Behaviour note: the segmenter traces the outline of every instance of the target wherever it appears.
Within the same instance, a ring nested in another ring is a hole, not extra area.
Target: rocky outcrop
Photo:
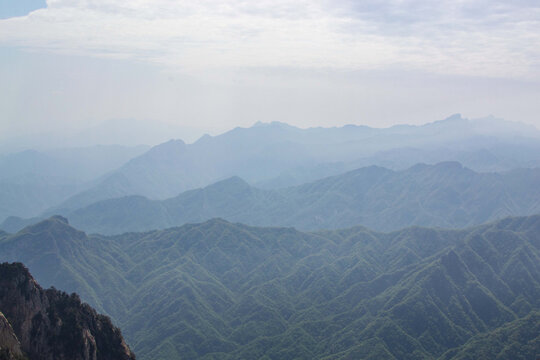
[[[55,289],[44,290],[36,282],[25,267],[20,263],[2,263],[0,267],[0,308],[12,329],[15,336],[15,340],[20,341],[20,349],[32,360],[131,360],[136,358],[126,344],[118,328],[114,327],[108,317],[99,314],[87,304],[83,304],[75,293],[70,295]]]
[[[5,317],[1,311],[0,314],[0,360],[15,360],[24,359],[23,354],[21,350],[19,341],[12,328],[9,322]]]

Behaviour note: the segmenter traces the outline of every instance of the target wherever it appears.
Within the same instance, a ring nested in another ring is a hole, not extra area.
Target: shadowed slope
[[[232,177],[204,188],[185,192],[176,197],[161,201],[149,200],[138,195],[99,202],[66,214],[75,226],[87,231],[108,234],[116,234],[129,231],[145,231],[207,220],[216,217],[258,226],[291,226],[308,230],[341,228],[360,224],[377,230],[388,231],[413,225],[447,227],[465,227],[513,215],[528,215],[540,212],[540,169],[523,169],[501,174],[493,173],[477,173],[454,162],[448,162],[435,165],[417,165],[406,170],[397,172],[374,166],[360,169],[299,186],[278,190],[263,190],[252,187],[238,177]],[[5,229],[13,231],[25,225],[25,221],[11,219],[3,224]]]
[[[68,278],[88,283],[93,272],[100,278],[120,279],[112,285],[107,281],[94,282],[92,288],[104,300],[102,306],[123,328],[129,341],[142,359],[198,358],[203,359],[299,358],[314,359],[386,358],[391,359],[430,359],[440,357],[452,348],[455,354],[476,335],[486,334],[540,309],[540,216],[504,219],[506,220],[459,231],[413,228],[382,234],[359,227],[343,230],[303,233],[290,228],[258,228],[216,220],[164,230],[107,237],[82,235],[83,240],[73,241],[71,254],[59,253],[60,260],[38,271],[35,275],[54,279],[59,287]],[[34,240],[62,237],[71,228],[62,222],[51,228],[52,219],[32,229]],[[29,230],[5,238],[0,244],[0,254],[17,254],[17,243],[24,242]],[[84,269],[73,265],[77,253],[85,253],[91,260]],[[64,270],[70,277],[54,277],[64,264],[71,264]],[[105,299],[119,299],[124,304],[121,309]],[[119,253],[110,257],[111,249]]]

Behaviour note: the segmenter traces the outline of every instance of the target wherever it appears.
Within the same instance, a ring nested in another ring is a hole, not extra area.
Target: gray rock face
[[[5,315],[6,323],[4,332],[0,333],[0,340],[5,339],[5,344],[14,349],[11,353],[22,355],[21,350],[32,360],[131,360],[135,358],[121,335],[120,330],[114,327],[108,317],[97,314],[89,305],[81,303],[77,294],[69,295],[54,289],[43,290],[32,277],[26,268],[20,263],[2,263],[0,267],[0,310]],[[20,340],[20,348],[16,347]],[[8,332],[12,327],[12,334]]]
[[[24,358],[21,350],[20,343],[11,326],[11,325],[2,312],[0,312],[0,360],[14,360]]]

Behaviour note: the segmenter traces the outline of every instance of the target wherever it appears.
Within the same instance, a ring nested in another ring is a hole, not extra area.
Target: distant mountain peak
[[[450,121],[457,121],[462,120],[464,119],[460,113],[456,113],[451,115],[445,119],[443,120]]]
[[[232,176],[221,181],[219,182],[222,182],[241,183],[247,184],[246,180],[245,182],[241,177],[234,175],[236,176]]]
[[[69,220],[66,218],[60,215],[54,215],[50,217],[49,218],[42,221],[43,223],[47,222],[61,224],[69,226]]]
[[[209,135],[211,134],[205,133],[204,135],[200,137],[197,141],[203,140],[207,140],[212,138],[214,136]]]
[[[448,125],[453,126],[459,124],[468,123],[469,121],[468,119],[461,117],[463,116],[459,113],[455,113],[457,114],[453,114],[448,117],[444,119],[425,124],[425,126]]]
[[[38,233],[45,230],[55,232],[61,232],[65,234],[70,234],[69,236],[65,236],[64,239],[80,238],[82,234],[84,237],[84,233],[72,227],[69,223],[68,219],[59,215],[55,215],[51,217],[36,223],[23,228],[20,232]]]
[[[221,225],[232,225],[232,223],[220,217],[214,217],[216,218],[212,218],[201,223],[199,223],[203,226],[209,226],[218,224]]]
[[[231,188],[240,189],[248,189],[251,187],[246,181],[241,178],[237,176],[234,176],[227,178],[210,185],[205,188],[208,189],[224,189],[231,190]]]
[[[143,154],[139,157],[131,160],[132,161],[142,158],[156,156],[164,156],[162,155],[168,156],[184,152],[187,148],[186,144],[183,140],[179,139],[172,139],[168,141],[157,145],[153,147],[147,152]]]
[[[184,141],[180,139],[171,139],[166,142],[159,144],[153,147],[153,148],[168,147],[183,147],[186,145]]]
[[[52,220],[59,221],[67,225],[69,225],[69,223],[68,219],[60,215],[54,215],[49,218]]]
[[[351,175],[356,176],[358,175],[365,176],[368,174],[382,174],[393,173],[394,171],[390,169],[381,166],[375,165],[370,165],[364,167],[358,168],[350,171],[344,174],[333,176],[333,178],[338,178],[344,176]],[[328,178],[324,178],[319,180],[317,181],[324,181]]]
[[[276,121],[268,122],[264,122],[258,121],[251,127],[293,127],[293,126],[284,122]]]

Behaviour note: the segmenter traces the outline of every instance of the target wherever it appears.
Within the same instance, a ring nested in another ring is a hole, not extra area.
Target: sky
[[[491,115],[540,127],[540,5],[537,0],[498,1],[476,0],[465,1],[397,0],[384,1],[322,0],[271,1],[223,0],[0,0],[0,142],[78,134],[85,129],[103,126],[112,120],[165,125],[170,135],[191,141],[206,132],[213,134],[238,126],[249,126],[256,122],[282,121],[301,127],[359,124],[382,127],[405,123],[420,124],[442,119],[454,113],[473,118]]]

